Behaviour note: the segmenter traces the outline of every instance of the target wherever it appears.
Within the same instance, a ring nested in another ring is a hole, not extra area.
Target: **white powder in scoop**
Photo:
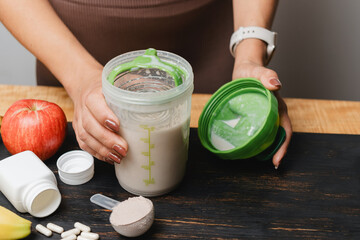
[[[113,208],[112,215],[111,213],[110,219],[110,223],[117,226],[122,225],[126,225],[137,221],[141,219],[148,214],[151,210],[153,205],[151,201],[148,199],[141,196],[137,197],[133,197],[121,202]]]

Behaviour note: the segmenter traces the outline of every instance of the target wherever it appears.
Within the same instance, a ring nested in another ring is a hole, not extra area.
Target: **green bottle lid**
[[[259,80],[251,78],[244,78],[232,81],[224,85],[215,92],[209,100],[200,116],[198,126],[198,135],[203,146],[223,159],[245,159],[253,157],[262,160],[270,159],[282,144],[285,139],[285,131],[279,124],[278,103],[276,97],[267,89],[262,84]]]
[[[115,80],[118,75],[124,72],[128,72],[135,71],[141,68],[148,69],[158,69],[168,73],[172,78],[176,86],[182,85],[182,80],[183,76],[186,76],[185,72],[177,66],[168,62],[161,60],[157,55],[157,50],[152,48],[148,48],[144,54],[137,57],[133,60],[129,62],[124,63],[117,66],[111,71],[107,78],[107,79],[113,86]]]

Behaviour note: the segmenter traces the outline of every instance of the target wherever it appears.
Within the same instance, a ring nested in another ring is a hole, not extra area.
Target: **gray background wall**
[[[325,99],[354,100],[360,101],[359,91],[360,87],[360,29],[358,25],[360,21],[360,0],[280,0],[273,28],[279,34],[277,51],[269,67],[277,71],[280,79],[283,84],[282,95],[286,97]],[[0,23],[0,84],[12,84],[35,85],[35,58],[17,42],[5,28]]]

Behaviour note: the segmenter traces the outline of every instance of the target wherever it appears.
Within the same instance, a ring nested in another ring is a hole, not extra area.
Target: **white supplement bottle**
[[[36,217],[45,217],[53,213],[58,207],[61,201],[61,195],[57,186],[56,178],[52,171],[31,151],[25,151],[4,159],[0,161],[0,190],[18,211],[22,213],[27,212]]]
[[[154,61],[154,67],[149,69],[140,67],[131,69],[127,72],[121,73],[116,77],[113,85],[108,80],[109,74],[121,64],[127,63],[144,54],[144,50],[126,53],[115,58],[105,65],[102,77],[103,92],[108,105],[120,120],[120,129],[119,133],[128,143],[128,151],[126,156],[119,164],[115,164],[115,172],[120,185],[126,190],[136,195],[147,196],[158,196],[169,192],[175,188],[182,180],[185,172],[188,155],[190,124],[191,97],[193,90],[193,73],[190,64],[184,59],[177,55],[163,51],[157,51],[157,56],[164,62],[174,65],[184,73],[182,84],[176,85],[166,72],[159,69],[163,65],[158,61]]]

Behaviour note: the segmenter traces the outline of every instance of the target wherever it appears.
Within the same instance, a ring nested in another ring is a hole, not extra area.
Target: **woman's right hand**
[[[2,0],[0,3],[0,20],[13,35],[47,67],[62,84],[74,102],[74,114],[73,125],[79,145],[82,149],[87,151],[98,159],[106,161],[110,163],[119,162],[126,154],[128,146],[125,140],[116,133],[119,131],[119,121],[107,105],[101,90],[101,79],[102,67],[90,53],[86,50],[62,21],[56,13],[49,2],[41,0],[25,1],[20,4],[11,0]]]
[[[77,82],[82,83],[77,86],[76,94],[72,94],[72,98],[74,103],[74,111],[73,126],[79,146],[84,150],[88,152],[100,160],[102,160],[112,164],[114,163],[120,163],[121,159],[125,157],[127,152],[128,146],[126,141],[118,134],[119,128],[119,121],[115,115],[107,105],[102,91],[101,75],[102,69],[98,68],[92,74],[88,74],[86,78]]]

